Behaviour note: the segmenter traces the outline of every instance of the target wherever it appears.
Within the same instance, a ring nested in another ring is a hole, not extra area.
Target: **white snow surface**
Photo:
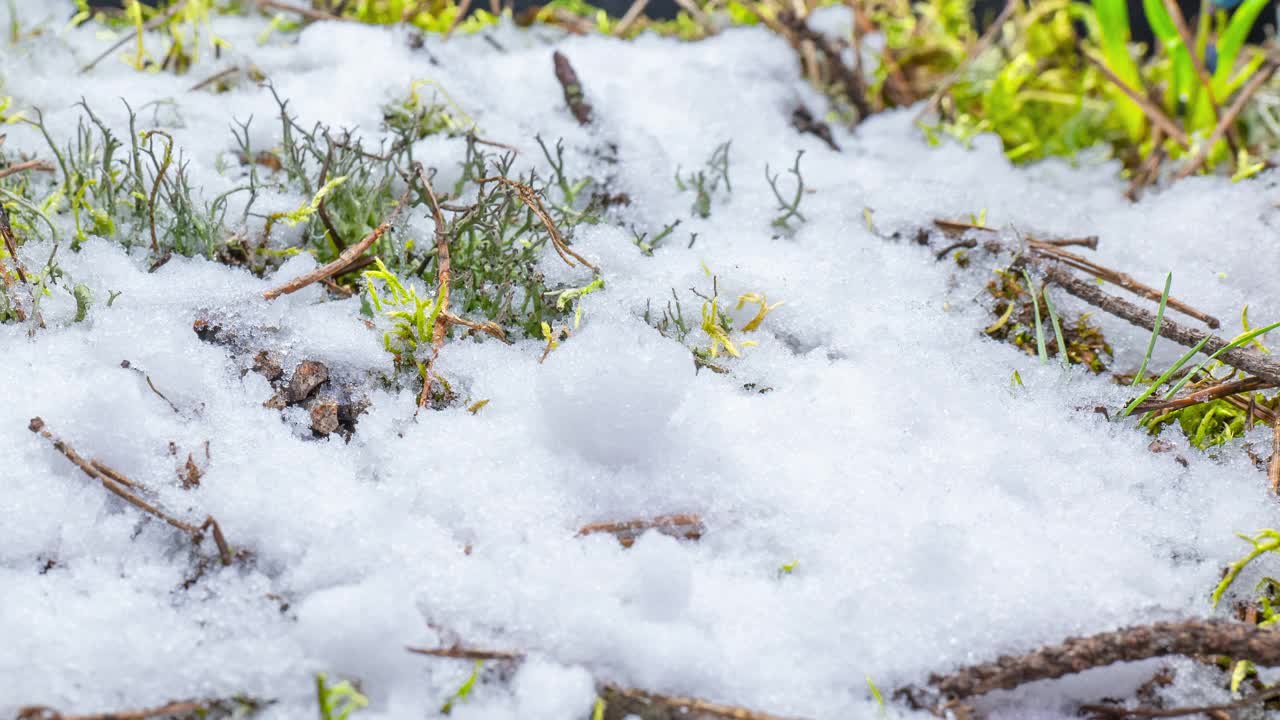
[[[1048,365],[980,335],[992,318],[976,301],[994,260],[964,272],[894,231],[987,210],[989,223],[1045,234],[1101,235],[1097,258],[1156,286],[1172,269],[1175,294],[1225,319],[1232,335],[1245,303],[1257,325],[1279,317],[1276,174],[1243,183],[1193,178],[1129,204],[1115,164],[1055,161],[1014,169],[991,138],[930,148],[911,125],[912,111],[885,113],[838,137],[841,154],[789,127],[796,102],[823,111],[787,46],[761,29],[735,29],[692,45],[645,35],[631,42],[501,26],[492,33],[505,52],[478,36],[428,37],[426,53],[409,49],[404,31],[325,22],[257,44],[265,19],[217,18],[213,26],[233,47],[220,61],[207,52],[188,75],[137,73],[113,55],[88,74],[77,69],[108,45],[91,26],[65,30],[72,2],[18,1],[25,25],[46,19],[47,32],[0,53],[3,93],[42,111],[56,137],[73,130],[81,96],[123,136],[124,106],[173,100],[139,122],[172,132],[206,198],[238,183],[217,160],[234,149],[229,126],[252,115],[259,148],[280,142],[270,91],[249,83],[222,95],[186,90],[196,81],[245,58],[264,70],[303,124],[320,121],[379,137],[380,107],[425,77],[443,84],[489,138],[518,146],[524,166],[543,162],[533,137],[564,138],[574,167],[612,180],[633,202],[615,222],[579,229],[574,246],[601,267],[607,288],[584,299],[583,327],[540,364],[543,341],[448,343],[440,366],[481,410],[415,411],[413,392],[376,390],[352,440],[314,440],[262,404],[272,390],[223,347],[200,342],[191,326],[210,307],[277,328],[278,350],[345,368],[389,368],[379,333],[362,324],[358,300],[325,301],[319,286],[267,304],[259,294],[312,262],[300,257],[264,280],[205,259],[176,258],[151,275],[147,255],[98,240],[58,255],[66,272],[100,298],[82,324],[62,290],[46,302],[47,330],[0,325],[0,717],[33,703],[81,713],[143,707],[179,698],[248,695],[274,699],[264,718],[313,717],[315,672],[359,680],[372,702],[357,718],[432,717],[470,672],[470,664],[409,654],[404,648],[452,642],[432,628],[447,628],[470,645],[531,653],[509,683],[489,679],[453,710],[455,718],[589,718],[596,679],[807,718],[877,717],[866,679],[885,691],[972,662],[1126,624],[1209,614],[1208,592],[1243,545],[1234,535],[1277,523],[1264,481],[1236,442],[1212,458],[1189,448],[1156,455],[1133,422],[1108,423],[1093,407],[1118,407],[1130,396],[1109,379]],[[726,375],[695,371],[687,349],[644,324],[645,301],[662,308],[672,289],[709,288],[703,265],[718,276],[723,298],[752,290],[782,301]],[[157,490],[159,502],[187,520],[214,515],[234,547],[252,550],[253,562],[213,570],[186,591],[191,545],[179,534],[116,500],[26,427],[35,415],[75,447]],[[1075,703],[1130,691],[1150,673],[1138,668],[1105,670],[990,697],[983,706],[1011,717],[1069,717]],[[708,530],[698,543],[648,533],[628,550],[608,536],[575,537],[585,522],[699,512]],[[676,167],[697,168],[722,141],[732,140],[732,195],[717,195],[710,219],[690,218],[691,195],[675,188]],[[785,171],[800,148],[806,185],[799,232],[778,237],[765,167]],[[588,130],[574,123],[550,68],[553,47],[573,60],[597,117]],[[1147,334],[1102,317],[1120,369],[1136,368]],[[448,177],[461,157],[461,140],[425,140],[415,154]],[[653,233],[676,218],[683,222],[652,258],[638,253],[625,224]],[[5,150],[48,156],[31,127],[11,125]],[[175,469],[190,451],[206,472],[197,490],[182,490]],[[546,272],[581,285],[591,278],[549,256]],[[121,360],[144,370],[179,410],[177,414]],[[21,253],[37,268],[52,248],[33,241]],[[607,142],[618,145],[616,167],[591,159]],[[1246,438],[1265,456],[1271,443],[1262,430]],[[427,242],[430,225],[419,207],[413,226]],[[280,197],[268,209],[289,210],[304,198]],[[1058,293],[1060,310],[1081,307]]]

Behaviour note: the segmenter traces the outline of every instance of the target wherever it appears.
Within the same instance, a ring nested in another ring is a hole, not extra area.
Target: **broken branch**
[[[591,105],[586,101],[584,91],[576,72],[567,57],[557,50],[553,52],[553,61],[555,77],[562,87],[565,101],[573,115],[580,125],[587,125],[591,122],[593,109]]]

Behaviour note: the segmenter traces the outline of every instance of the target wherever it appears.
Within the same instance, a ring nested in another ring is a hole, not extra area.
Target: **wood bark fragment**
[[[558,50],[553,52],[553,63],[555,76],[562,88],[565,101],[571,112],[579,124],[584,126],[591,123],[593,110],[592,106],[586,101],[584,90],[576,72],[567,57]]]
[[[678,539],[699,540],[705,532],[705,528],[699,515],[689,513],[657,516],[652,518],[636,519],[618,522],[602,522],[585,525],[578,532],[578,537],[601,533],[613,534],[623,547],[631,547],[639,536],[651,529]]]
[[[1152,330],[1155,323],[1155,313],[1103,291],[1094,284],[1078,279],[1062,268],[1050,265],[1045,270],[1046,278],[1061,287],[1070,294],[1109,313],[1147,330]],[[1280,385],[1280,362],[1254,352],[1246,347],[1238,347],[1221,353],[1217,358],[1227,364],[1263,379],[1270,383]],[[1207,338],[1203,352],[1209,355],[1228,346],[1231,341],[1180,324],[1166,316],[1163,320],[1160,329],[1161,336],[1187,347],[1193,347]]]
[[[53,172],[57,169],[47,162],[36,159],[17,163],[0,169],[0,179],[23,172],[30,171]]]
[[[1268,476],[1270,492],[1274,495],[1280,495],[1280,423],[1273,424],[1273,448],[1268,467]]]
[[[1173,655],[1193,656],[1220,655],[1265,666],[1280,666],[1280,631],[1239,622],[1213,619],[1191,619],[1177,622],[1160,622],[1075,638],[1019,655],[1005,655],[992,662],[974,665],[943,675],[932,675],[926,689],[906,687],[895,692],[895,696],[919,703],[923,697],[927,701],[921,707],[934,706],[936,702],[956,701],[1041,680],[1053,679],[1120,662],[1129,662]]]

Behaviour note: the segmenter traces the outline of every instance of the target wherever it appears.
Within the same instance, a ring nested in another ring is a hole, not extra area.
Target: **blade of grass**
[[[1049,315],[1057,344],[1059,357],[1063,368],[1069,367],[1069,359],[1067,351],[1067,346],[1053,302],[1046,288],[1044,296],[1047,311]]]
[[[1207,336],[1186,353],[1173,365],[1168,369],[1141,394],[1122,410],[1118,417],[1128,417],[1135,408],[1148,398],[1176,372],[1190,360],[1193,356],[1199,352],[1212,336]]]
[[[1245,0],[1241,6],[1233,12],[1225,30],[1219,38],[1217,44],[1218,64],[1213,76],[1213,88],[1217,97],[1225,98],[1228,85],[1231,81],[1236,59],[1259,15],[1263,8],[1268,4],[1268,0]]]
[[[1032,297],[1035,316],[1035,329],[1038,355],[1042,364],[1047,364],[1048,360],[1043,327],[1041,317],[1040,309],[1036,291],[1028,272],[1023,267],[1022,274],[1028,285],[1028,291]]]
[[[1206,365],[1214,360],[1223,353],[1246,344],[1256,338],[1280,326],[1280,321],[1240,335],[1230,343],[1216,351],[1181,379],[1166,395],[1164,399],[1169,400],[1192,377],[1200,372]]]
[[[1155,319],[1154,326],[1145,355],[1131,385],[1136,386],[1143,378],[1159,334],[1170,291],[1172,275],[1171,271],[1167,276]]]

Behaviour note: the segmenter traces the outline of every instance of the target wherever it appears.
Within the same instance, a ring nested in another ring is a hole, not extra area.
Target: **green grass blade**
[[[1157,340],[1162,323],[1171,286],[1172,272],[1167,274],[1166,280],[1146,353],[1138,370],[1133,379],[1132,386],[1136,386],[1143,378]]]
[[[1065,337],[1062,331],[1057,313],[1050,295],[1046,289],[1044,296],[1047,311],[1049,315],[1057,344],[1059,356],[1062,366],[1065,368],[1069,367],[1069,359]]]
[[[1218,64],[1212,78],[1212,83],[1215,95],[1220,103],[1224,102],[1237,57],[1260,13],[1267,4],[1269,0],[1245,0],[1233,13],[1225,29],[1219,38],[1217,44]]]
[[[1173,61],[1173,74],[1170,86],[1170,101],[1169,110],[1175,109],[1179,100],[1186,101],[1191,90],[1196,82],[1190,49],[1186,47],[1163,0],[1143,0],[1145,14],[1154,35]]]
[[[1120,417],[1128,417],[1136,407],[1148,398],[1176,372],[1190,360],[1193,356],[1199,352],[1208,341],[1210,337],[1206,337],[1185,354],[1173,365],[1168,369],[1141,394],[1121,411]]]
[[[1038,356],[1042,364],[1048,364],[1048,359],[1043,326],[1041,318],[1040,307],[1034,285],[1025,267],[1022,272],[1028,286],[1028,291],[1032,297],[1035,316],[1035,330],[1037,345]]]
[[[1126,0],[1091,0],[1098,20],[1099,40],[1107,66],[1130,88],[1139,89],[1143,87],[1138,69],[1129,51],[1130,27]],[[1145,124],[1145,116],[1141,108],[1118,88],[1113,88],[1113,96],[1116,109],[1130,137],[1136,140],[1142,137]]]
[[[1191,377],[1198,373],[1209,363],[1225,352],[1237,348],[1270,331],[1280,326],[1280,321],[1256,330],[1251,331],[1240,336],[1208,357],[1182,379],[1166,394],[1165,399],[1172,397]]]

